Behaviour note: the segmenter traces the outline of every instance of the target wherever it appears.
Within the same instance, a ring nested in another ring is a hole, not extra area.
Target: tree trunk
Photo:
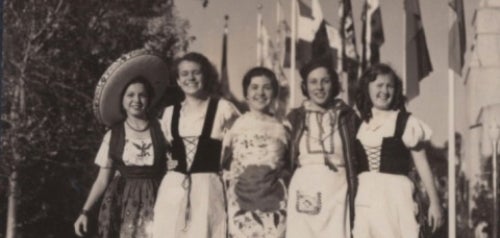
[[[17,213],[16,209],[17,197],[17,171],[14,169],[9,178],[8,209],[7,217],[6,238],[15,238],[16,236],[16,219]]]

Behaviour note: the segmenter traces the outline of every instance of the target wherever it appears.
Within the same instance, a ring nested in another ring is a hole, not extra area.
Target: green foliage
[[[4,60],[2,105],[2,119],[10,123],[12,128],[2,130],[1,147],[0,176],[7,178],[14,170],[19,172],[18,223],[18,237],[73,237],[72,224],[80,209],[95,176],[96,168],[92,162],[103,135],[105,128],[97,123],[92,113],[92,97],[99,77],[112,62],[121,55],[135,49],[144,47],[156,50],[169,62],[180,51],[186,51],[188,22],[177,17],[172,1],[146,0],[137,1],[127,0],[5,0],[4,5]],[[6,214],[4,205],[7,197],[1,197],[0,214]],[[0,223],[3,229],[5,221],[2,216]],[[2,180],[2,190],[8,184]]]

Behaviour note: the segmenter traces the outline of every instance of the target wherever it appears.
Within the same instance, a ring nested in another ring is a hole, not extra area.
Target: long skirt
[[[354,223],[353,236],[357,238],[419,238],[419,225],[416,218],[418,210],[418,206],[413,199],[414,184],[407,176],[373,172],[364,172],[358,176],[359,180],[359,185],[355,203],[356,214]]]
[[[125,178],[121,176],[117,176],[112,181],[106,190],[100,208],[98,219],[98,237],[103,238],[152,238],[153,212],[157,191],[159,184],[159,180],[151,179]]]
[[[168,172],[161,183],[155,207],[154,227],[153,228],[154,238],[222,238],[226,237],[226,222],[225,199],[222,181],[219,175],[212,173],[195,173],[189,176],[176,172]]]
[[[348,211],[347,188],[347,183],[345,169],[339,168],[338,172],[331,171],[326,165],[306,165],[297,169],[294,174],[291,181],[289,191],[288,215],[287,219],[286,238],[320,238],[325,237],[346,238],[350,237],[350,229]]]

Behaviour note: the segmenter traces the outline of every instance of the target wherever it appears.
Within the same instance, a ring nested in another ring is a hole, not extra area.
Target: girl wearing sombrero
[[[171,158],[168,163],[168,168],[174,170],[168,172],[161,184],[155,208],[154,229],[154,238],[176,238],[184,237],[197,238],[212,237],[217,238],[226,236],[226,219],[224,190],[220,174],[220,159],[223,136],[231,124],[239,115],[237,109],[228,101],[211,96],[217,79],[215,70],[206,57],[197,53],[189,53],[177,60],[176,69],[176,81],[184,96],[183,101],[165,109],[161,122],[162,127],[165,137],[172,148]]]
[[[75,233],[79,236],[87,234],[88,212],[97,201],[103,197],[98,218],[98,237],[109,238],[142,238],[152,237],[153,210],[158,188],[166,169],[166,143],[161,130],[159,122],[151,117],[150,108],[157,102],[166,85],[167,65],[158,57],[144,50],[139,50],[128,54],[122,57],[109,68],[100,80],[96,92],[94,102],[94,110],[98,119],[107,126],[111,128],[105,135],[95,160],[100,169],[80,215],[74,225]]]

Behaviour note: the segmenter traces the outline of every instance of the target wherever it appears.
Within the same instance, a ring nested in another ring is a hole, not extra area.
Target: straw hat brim
[[[125,119],[125,115],[121,111],[121,104],[122,98],[120,98],[125,87],[134,77],[142,76],[149,80],[154,91],[154,96],[148,106],[148,108],[154,108],[154,105],[158,103],[168,84],[169,68],[165,61],[152,51],[141,49],[126,54],[121,57],[108,68],[98,82],[95,93],[93,104],[94,113],[98,121],[109,127]]]

